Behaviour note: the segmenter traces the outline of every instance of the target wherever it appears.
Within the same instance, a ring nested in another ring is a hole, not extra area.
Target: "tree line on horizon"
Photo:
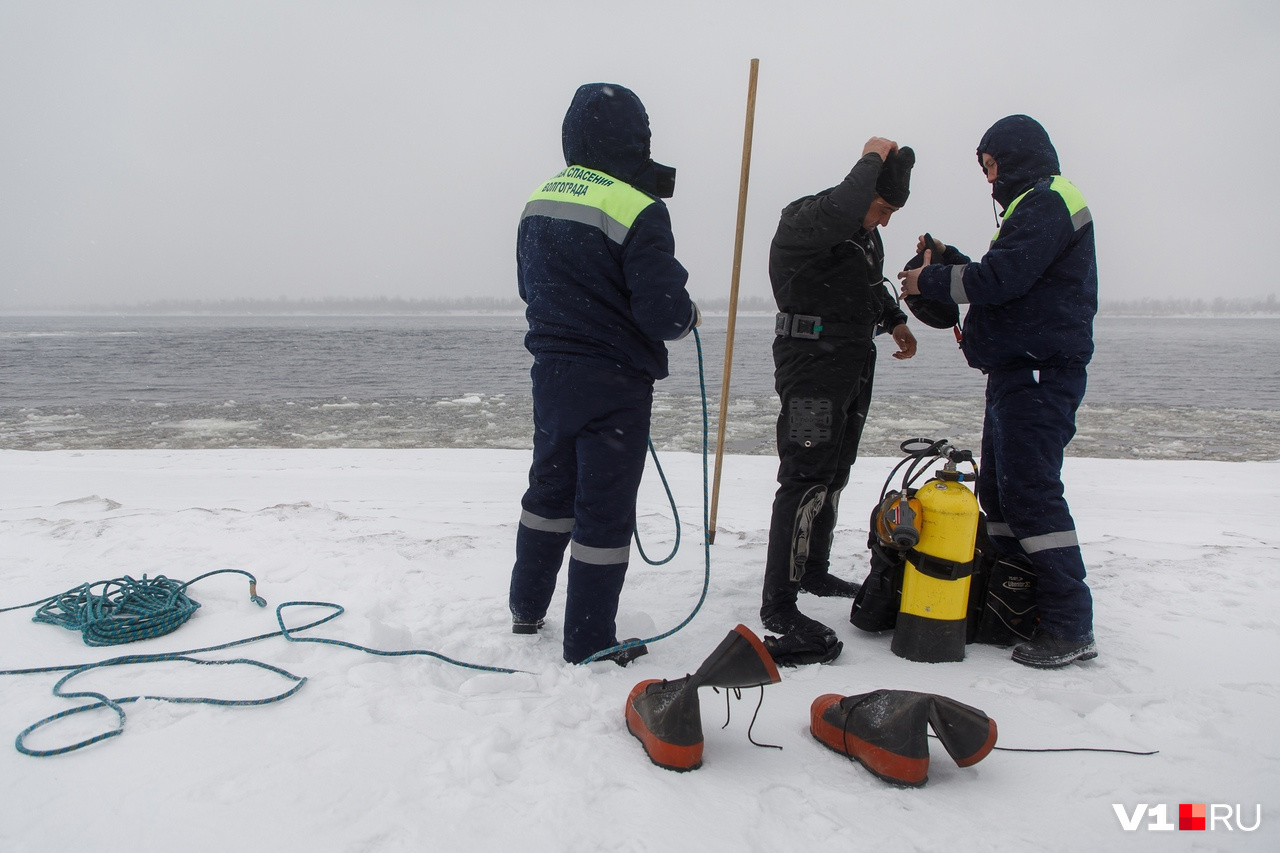
[[[375,297],[276,298],[172,299],[136,302],[129,304],[98,304],[79,306],[45,306],[20,309],[80,313],[173,314],[327,314],[331,315],[388,314],[426,314],[446,312],[522,312],[525,305],[518,298],[477,296],[419,299],[381,296]],[[1263,298],[1180,298],[1101,301],[1099,311],[1101,316],[1149,316],[1280,315],[1280,303],[1273,293]],[[766,296],[739,297],[736,308],[741,312],[772,313],[775,309],[774,301]],[[728,297],[697,298],[700,309],[706,313],[728,313]]]

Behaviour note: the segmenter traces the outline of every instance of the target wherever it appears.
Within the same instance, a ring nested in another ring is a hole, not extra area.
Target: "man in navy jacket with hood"
[[[649,432],[653,383],[669,374],[664,341],[684,338],[701,319],[686,290],[687,272],[676,259],[669,215],[661,199],[673,195],[675,170],[651,160],[649,119],[638,96],[621,86],[598,83],[580,86],[563,121],[562,139],[566,168],[538,187],[525,206],[517,235],[518,292],[527,305],[526,347],[533,355],[533,459],[518,529],[509,600],[515,633],[538,633],[548,609],[566,549],[570,551],[563,644],[564,660],[578,664],[617,644],[615,618],[626,571]],[[645,651],[643,645],[605,655],[622,666]]]
[[[1015,646],[1013,660],[1032,667],[1053,668],[1096,657],[1091,593],[1085,581],[1085,569],[1060,475],[1064,452],[1075,431],[1075,414],[1086,389],[1086,367],[1093,353],[1092,323],[1097,304],[1097,272],[1092,217],[1081,193],[1060,175],[1057,153],[1042,125],[1026,115],[1013,115],[1000,120],[984,134],[976,154],[1004,216],[987,253],[975,263],[950,245],[920,240],[925,266],[900,273],[904,293],[944,305],[970,305],[963,324],[963,350],[969,363],[988,375],[978,492],[994,545],[1003,557],[1030,561],[1037,577],[1038,632],[1032,640]]]

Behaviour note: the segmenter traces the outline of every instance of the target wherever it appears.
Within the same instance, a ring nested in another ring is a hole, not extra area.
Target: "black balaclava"
[[[1025,115],[1011,115],[996,122],[984,135],[977,149],[979,164],[984,153],[990,155],[997,163],[997,178],[992,187],[992,197],[1004,208],[1041,178],[1060,174],[1059,159],[1046,130],[1034,119]]]
[[[911,147],[901,147],[896,152],[891,152],[882,167],[876,183],[876,194],[891,205],[900,208],[904,206],[909,196],[910,173],[915,163],[915,155]]]
[[[650,129],[648,116],[639,98],[630,90],[617,84],[591,83],[579,87],[565,116],[562,128],[563,151],[567,165],[577,165],[604,172],[656,197],[669,199],[674,193],[675,169],[655,162],[650,157]]]

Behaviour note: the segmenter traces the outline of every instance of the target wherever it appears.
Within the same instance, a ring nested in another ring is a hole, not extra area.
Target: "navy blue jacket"
[[[1004,209],[1003,221],[987,253],[976,263],[950,246],[941,263],[924,268],[918,281],[922,295],[935,301],[970,305],[963,324],[963,348],[969,364],[984,371],[1023,368],[1086,366],[1094,351],[1092,325],[1097,306],[1097,270],[1092,216],[1077,189],[1059,175],[1058,157],[1046,132],[1033,118],[1017,115],[1001,119],[983,136],[977,155],[990,154],[998,165],[992,196]]]
[[[624,87],[600,83],[580,86],[563,121],[563,146],[567,168],[538,187],[525,208],[518,230],[517,261],[519,295],[527,304],[526,348],[536,357],[564,358],[655,380],[668,376],[667,352],[663,342],[684,337],[692,329],[697,313],[685,289],[688,273],[674,256],[674,241],[667,207],[655,194],[663,190],[661,175],[664,168],[651,160],[649,119],[639,98]]]

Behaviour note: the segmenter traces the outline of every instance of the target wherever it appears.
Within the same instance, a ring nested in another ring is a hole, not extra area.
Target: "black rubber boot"
[[[747,688],[780,682],[778,671],[760,639],[741,623],[731,631],[694,674],[675,680],[647,680],[637,684],[628,697],[625,713],[628,730],[639,740],[653,763],[664,768],[680,771],[694,770],[702,764],[703,741],[698,693],[699,687]]]
[[[869,693],[845,697],[830,693],[819,697],[811,705],[811,734],[829,748],[856,760],[877,777],[896,785],[916,787],[925,784],[928,775],[929,757],[927,724],[931,726],[952,759],[962,768],[980,762],[994,748],[997,737],[997,725],[984,712],[943,696],[899,690],[877,690]]]

